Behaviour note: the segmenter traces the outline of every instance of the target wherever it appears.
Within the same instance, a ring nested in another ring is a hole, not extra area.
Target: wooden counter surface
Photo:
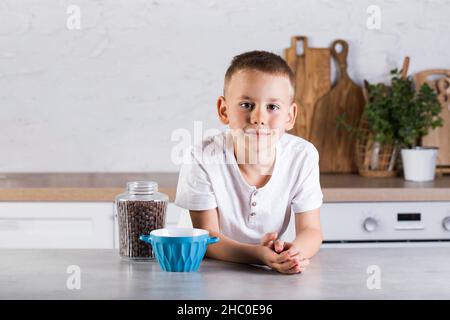
[[[158,182],[160,192],[168,194],[172,202],[175,197],[178,173],[159,173],[10,173],[0,174],[0,201],[114,201],[115,196],[125,191],[126,183],[130,181],[141,180],[150,180]],[[390,178],[367,178],[354,174],[321,174],[321,184],[325,202],[391,201],[450,201],[450,176],[438,176],[433,182],[419,183],[405,181],[402,177]]]

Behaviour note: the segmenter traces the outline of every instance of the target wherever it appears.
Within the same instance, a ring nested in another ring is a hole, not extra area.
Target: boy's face
[[[254,70],[240,70],[231,77],[225,90],[225,96],[220,96],[217,102],[218,113],[221,122],[228,125],[234,137],[239,141],[245,141],[243,146],[246,150],[250,150],[258,152],[269,149],[274,149],[277,141],[285,131],[293,128],[297,113],[297,105],[293,102],[293,90],[288,77],[280,75],[274,75]]]

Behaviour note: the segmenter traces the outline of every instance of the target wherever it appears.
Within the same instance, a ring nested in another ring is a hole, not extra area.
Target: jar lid
[[[152,181],[134,181],[132,182],[128,182],[127,185],[128,192],[132,193],[133,194],[151,194],[158,191],[158,185],[156,182]]]

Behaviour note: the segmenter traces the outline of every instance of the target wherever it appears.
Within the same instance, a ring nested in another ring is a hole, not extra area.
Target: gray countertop
[[[184,273],[171,273],[162,271],[156,261],[144,262],[131,262],[120,260],[117,250],[72,250],[4,249],[0,250],[0,299],[196,299],[260,299],[264,300],[279,299],[450,299],[450,247],[417,247],[395,248],[321,248],[304,274],[283,275],[264,267],[224,262],[205,258],[198,272]],[[81,288],[69,290],[66,283],[73,274],[66,272],[71,264],[80,267],[81,276],[80,280]],[[367,281],[375,276],[367,271],[370,266],[376,266],[380,272],[380,289],[368,289]]]

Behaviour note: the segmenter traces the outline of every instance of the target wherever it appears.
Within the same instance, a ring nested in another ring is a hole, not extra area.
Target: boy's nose
[[[266,119],[265,115],[263,110],[262,112],[259,108],[256,108],[252,111],[251,116],[251,123],[254,124],[265,125],[266,123]]]

